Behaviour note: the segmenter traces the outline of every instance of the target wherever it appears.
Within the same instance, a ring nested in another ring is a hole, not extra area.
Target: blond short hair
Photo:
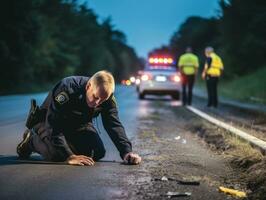
[[[210,46],[209,46],[205,48],[205,52],[211,53],[214,52],[214,48]]]
[[[104,70],[100,71],[99,71],[93,75],[90,79],[90,81],[94,87],[101,87],[108,95],[109,96],[114,92],[115,88],[115,83],[113,75],[109,72]]]

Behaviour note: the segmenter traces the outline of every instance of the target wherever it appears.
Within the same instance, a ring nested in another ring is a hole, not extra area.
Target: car
[[[136,86],[136,91],[139,92],[139,87],[141,80],[141,76],[142,72],[143,71],[139,70],[136,76],[135,84]]]
[[[144,99],[146,94],[147,95],[171,95],[173,99],[178,100],[180,99],[181,85],[181,75],[178,70],[173,61],[174,60],[170,58],[161,57],[157,58],[150,58],[148,63],[145,68],[141,71],[140,78],[140,82],[138,86],[138,93],[139,99]]]

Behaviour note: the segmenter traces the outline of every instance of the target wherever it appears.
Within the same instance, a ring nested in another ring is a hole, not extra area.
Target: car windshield
[[[159,66],[155,65],[157,66],[147,66],[145,69],[145,71],[163,71],[176,72],[177,70],[178,69],[174,66],[163,66],[157,65]]]

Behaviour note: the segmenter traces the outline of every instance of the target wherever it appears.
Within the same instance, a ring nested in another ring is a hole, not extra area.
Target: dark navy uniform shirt
[[[207,57],[206,60],[206,64],[207,62],[208,70],[211,66],[212,62],[212,57]]]
[[[48,137],[52,142],[57,151],[66,158],[73,154],[66,141],[64,133],[74,131],[81,127],[92,126],[92,119],[100,114],[101,114],[104,127],[120,153],[122,160],[125,154],[132,151],[132,146],[125,133],[124,128],[121,123],[118,116],[118,111],[114,95],[112,94],[109,99],[104,102],[96,108],[90,108],[86,102],[86,84],[90,77],[78,76],[72,76],[63,79],[52,89],[42,105],[41,108],[47,110],[47,112],[44,124],[44,131],[40,134],[41,138]]]

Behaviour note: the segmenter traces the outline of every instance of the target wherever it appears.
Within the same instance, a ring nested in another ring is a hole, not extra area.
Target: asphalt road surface
[[[105,157],[93,167],[83,166],[72,166],[61,163],[54,163],[44,162],[39,155],[34,154],[31,160],[23,161],[17,160],[15,149],[17,144],[21,139],[25,121],[29,106],[30,98],[35,97],[40,104],[47,94],[24,95],[0,97],[0,199],[97,199],[168,199],[163,195],[169,190],[181,189],[175,186],[153,181],[154,177],[159,178],[163,175],[176,176],[180,178],[198,177],[203,180],[200,186],[192,188],[182,188],[186,191],[189,190],[193,195],[189,199],[228,199],[225,195],[218,192],[215,184],[221,179],[231,173],[223,159],[208,149],[197,137],[186,130],[187,122],[192,116],[186,109],[181,107],[179,101],[172,101],[169,97],[156,98],[152,97],[142,101],[138,100],[134,87],[117,86],[116,91],[116,96],[119,108],[119,115],[129,137],[133,142],[133,148],[144,158],[141,165],[133,166],[123,165],[117,151],[102,126],[100,117],[93,121],[104,142],[107,152]],[[174,140],[178,136],[181,140]]]
[[[106,133],[103,128],[100,117],[94,120],[94,123],[97,128],[100,135],[104,142],[107,152],[105,157],[102,161],[97,163],[95,167],[80,167],[64,165],[63,163],[58,164],[43,162],[37,154],[32,156],[32,160],[28,161],[18,161],[15,150],[17,144],[21,139],[27,114],[29,107],[31,97],[36,98],[40,105],[47,93],[41,93],[43,94],[5,96],[0,98],[0,133],[1,137],[0,144],[0,199],[106,199],[119,197],[123,196],[123,191],[121,186],[126,186],[127,179],[127,175],[131,169],[138,166],[127,166],[121,164],[121,159],[118,152]],[[116,95],[120,111],[119,115],[123,124],[127,130],[127,134],[130,139],[134,136],[137,125],[136,116],[142,113],[140,102],[136,99],[136,95],[133,88],[127,89],[118,87]]]

